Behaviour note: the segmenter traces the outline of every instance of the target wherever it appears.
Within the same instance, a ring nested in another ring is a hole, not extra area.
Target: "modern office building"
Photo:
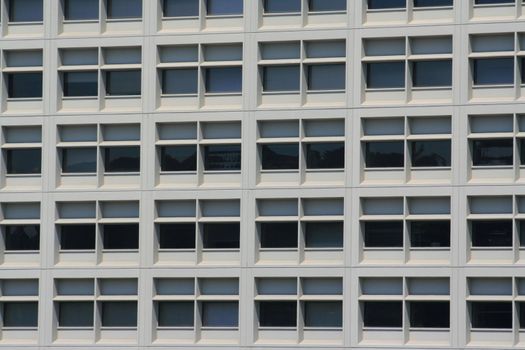
[[[517,0],[0,0],[0,349],[18,350],[289,349],[525,349],[525,1]]]

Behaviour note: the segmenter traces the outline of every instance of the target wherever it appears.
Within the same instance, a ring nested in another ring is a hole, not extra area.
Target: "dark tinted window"
[[[414,7],[429,7],[448,6],[453,6],[453,0],[414,0]]]
[[[366,78],[367,88],[372,89],[397,88],[405,88],[405,62],[375,62],[366,64]]]
[[[199,0],[163,0],[163,17],[190,17],[199,16]]]
[[[292,302],[284,301],[265,301],[263,302],[259,302],[258,314],[259,318],[259,327],[297,327],[297,303],[293,301]]]
[[[383,247],[403,247],[403,221],[371,221],[364,223],[364,246],[368,248]]]
[[[471,221],[471,230],[472,247],[512,247],[512,220],[498,220],[496,221]]]
[[[6,168],[7,174],[41,174],[41,148],[36,148],[34,149],[11,149],[6,151],[6,155],[7,159],[6,164]]]
[[[525,220],[521,220],[517,222],[519,223],[519,233],[520,247],[525,247]],[[525,328],[525,324],[523,324],[524,326]]]
[[[217,328],[224,327],[238,327],[238,317],[239,313],[238,308],[238,302],[203,302],[201,308],[202,327],[213,327]]]
[[[2,327],[29,327],[33,328],[38,326],[38,302],[7,302],[3,304],[3,322]]]
[[[136,96],[141,95],[141,70],[128,70],[126,71],[106,71],[106,95],[113,96]]]
[[[513,140],[509,138],[510,139],[497,139],[475,140],[472,143],[472,150],[473,166],[492,166],[513,165]]]
[[[99,0],[64,0],[64,18],[67,20],[84,20],[99,19]]]
[[[9,22],[39,22],[43,21],[43,0],[9,0],[8,4],[9,14]]]
[[[65,72],[63,75],[63,93],[65,97],[86,96],[98,96],[98,72],[94,71],[95,72]]]
[[[204,147],[204,169],[208,171],[229,171],[227,170],[239,171],[241,168],[241,145],[210,145]]]
[[[60,248],[63,250],[95,250],[95,242],[96,228],[94,224],[82,224],[80,225],[64,225],[60,226]]]
[[[58,327],[93,327],[94,323],[94,306],[93,302],[81,302],[78,301],[74,302],[60,302],[58,305]]]
[[[197,147],[194,145],[189,145],[187,146],[164,146],[160,148],[161,158],[161,171],[196,171],[197,163]]]
[[[412,247],[450,247],[450,221],[412,221],[410,224],[410,239]]]
[[[40,246],[40,229],[39,225],[17,225],[13,226],[5,226],[5,251],[38,251]]]
[[[471,327],[475,329],[483,328],[494,329],[512,329],[512,302],[470,302],[470,311]]]
[[[202,225],[203,241],[203,249],[238,249],[240,246],[240,223],[206,223]]]
[[[304,317],[305,327],[334,327],[338,328],[342,327],[342,302],[338,301],[334,302],[304,302]]]
[[[243,15],[243,0],[206,0],[206,7],[208,15]]]
[[[260,223],[260,240],[261,248],[298,248],[298,226],[297,222],[277,222],[275,223]]]
[[[139,248],[139,224],[107,224],[103,226],[103,249],[107,250],[130,249],[135,250]]]
[[[102,327],[137,327],[137,302],[133,301],[128,301],[110,302],[102,302]]]
[[[515,0],[475,0],[475,3],[476,5],[481,4],[502,4],[515,3]]]
[[[346,77],[345,74],[345,64],[326,64],[322,65],[310,65],[307,67],[308,73],[307,86],[308,90],[314,91],[329,90],[344,90]]]
[[[195,249],[196,228],[194,223],[175,223],[171,224],[159,224],[159,245],[160,249]]]
[[[7,73],[8,91],[8,98],[42,98],[42,72],[35,72],[33,73]]]
[[[406,0],[368,0],[368,8],[371,9],[382,9],[401,8],[405,8],[406,6]]]
[[[307,169],[339,169],[344,168],[344,145],[343,141],[338,143],[317,143],[307,144],[306,149],[307,153],[306,157],[307,159]]]
[[[173,302],[158,302],[158,327],[194,327],[194,301]]]
[[[410,142],[412,167],[450,167],[451,163],[451,140],[444,140],[442,141],[414,141]]]
[[[220,68],[207,68],[205,71],[206,83],[205,85],[207,93],[236,93],[242,91],[242,67],[222,67]]]
[[[388,327],[397,328],[402,327],[402,301],[395,301],[375,302],[369,301],[363,303],[363,323],[364,327]]]
[[[309,12],[317,12],[338,11],[346,11],[347,7],[347,0],[309,0]]]
[[[518,139],[519,150],[520,154],[520,161],[521,165],[525,165],[525,139]]]
[[[519,321],[519,327],[520,329],[524,329],[525,327],[525,304],[524,302],[520,302],[518,303]]]
[[[264,9],[265,13],[296,13],[301,12],[301,0],[264,0]]]
[[[142,18],[142,0],[107,0],[107,15],[108,19],[114,19],[137,18]]]
[[[413,87],[448,87],[452,85],[452,60],[440,60],[438,61],[416,61],[412,62],[412,71]]]
[[[365,143],[365,166],[368,168],[381,168],[385,167],[390,168],[400,168],[404,166],[404,145],[403,141],[381,141],[377,142],[369,142]]]
[[[473,59],[473,77],[474,85],[489,85],[510,84],[514,83],[514,58],[489,58],[485,59]]]
[[[185,68],[183,69],[172,69],[162,70],[162,94],[198,94],[198,68]]]
[[[410,328],[449,328],[450,324],[450,309],[449,302],[409,302],[410,320]]]
[[[305,225],[305,244],[306,248],[342,248],[343,246],[344,237],[343,222],[307,222]]]
[[[262,145],[262,170],[270,170],[289,169],[293,170],[298,169],[299,165],[299,145],[294,143],[290,144],[268,144]]]
[[[104,156],[105,172],[109,173],[112,172],[140,172],[140,146],[132,146],[130,147],[109,147],[104,149]]]
[[[97,151],[96,147],[91,147],[87,148],[66,148],[62,149],[62,173],[95,173],[97,169]]]
[[[263,90],[267,92],[291,91],[292,92],[299,91],[300,87],[300,70],[299,65],[284,65],[280,66],[269,66],[263,67],[263,76],[262,80],[263,84]]]

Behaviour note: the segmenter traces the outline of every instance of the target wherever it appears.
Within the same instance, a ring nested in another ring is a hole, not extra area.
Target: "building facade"
[[[0,0],[0,347],[12,350],[61,349],[374,349],[379,348],[446,349],[525,348],[525,33],[525,1],[514,0]]]

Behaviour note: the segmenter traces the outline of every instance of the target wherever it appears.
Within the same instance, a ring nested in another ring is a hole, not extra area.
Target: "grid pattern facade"
[[[521,1],[450,0],[421,1],[211,0],[183,1],[171,0],[0,0],[0,346],[9,349],[228,349],[525,348],[525,3]]]

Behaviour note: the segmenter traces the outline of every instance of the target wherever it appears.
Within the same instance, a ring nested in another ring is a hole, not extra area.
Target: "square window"
[[[102,225],[103,239],[103,250],[139,250],[139,224],[106,224]]]
[[[365,168],[404,168],[404,145],[403,141],[378,141],[376,142],[365,142]]]
[[[474,85],[514,85],[514,58],[485,58],[481,59],[473,59],[473,81]]]
[[[63,93],[65,97],[92,96],[98,96],[98,71],[91,71],[89,72],[67,72],[63,73]]]
[[[32,72],[30,73],[10,73],[6,74],[7,78],[8,98],[42,98],[42,72]]]
[[[110,302],[106,301],[101,303],[102,322],[102,327],[118,327],[137,328],[137,302],[133,301],[124,301]]]
[[[403,221],[370,221],[364,223],[364,247],[369,248],[399,248],[403,247]]]
[[[363,323],[364,327],[375,328],[402,328],[402,301],[368,301],[363,303]]]
[[[260,244],[261,248],[297,248],[298,246],[298,226],[297,222],[283,222],[269,223],[265,222],[260,224]]]
[[[371,63],[366,63],[366,89],[388,89],[405,88],[405,62],[373,62]]]
[[[194,301],[186,301],[176,302],[170,301],[168,302],[158,302],[158,327],[194,328]]]
[[[314,65],[308,65],[307,70],[308,74],[307,85],[309,91],[336,91],[345,90],[346,70],[345,64],[318,64]]]
[[[40,246],[40,225],[13,225],[11,226],[5,226],[5,251],[38,251]]]
[[[197,146],[193,145],[183,146],[162,146],[160,149],[160,158],[161,171],[166,172],[196,171],[197,167]]]
[[[223,67],[219,68],[209,68],[205,69],[205,81],[206,93],[238,93],[242,92],[242,67]]]
[[[59,227],[60,237],[60,250],[95,250],[95,246],[96,226],[93,224],[81,224],[77,225],[62,225]]]
[[[159,249],[195,249],[196,243],[196,225],[193,223],[175,223],[171,224],[159,224]]]
[[[412,78],[414,87],[452,87],[452,60],[440,60],[436,61],[412,61]]]
[[[96,147],[91,147],[87,148],[62,148],[62,173],[66,174],[75,173],[96,173],[97,167],[97,151]]]
[[[262,68],[262,79],[263,91],[268,92],[298,92],[300,88],[300,69],[299,65],[283,65],[279,66],[267,66]]]
[[[497,139],[475,140],[472,141],[472,160],[474,166],[513,166],[513,140],[509,138],[507,139]]]
[[[297,327],[297,303],[294,301],[260,301],[258,307],[259,327],[268,327],[291,328]]]
[[[202,225],[203,241],[203,249],[240,249],[240,223],[206,223]]]
[[[105,71],[106,83],[106,96],[141,96],[141,70],[124,70],[122,71]]]
[[[306,153],[307,169],[343,169],[345,160],[344,151],[344,142],[338,142],[336,143],[312,143],[306,145]]]
[[[451,140],[440,140],[438,141],[411,141],[410,144],[411,157],[412,167],[451,167]]]
[[[162,70],[162,94],[166,95],[175,94],[198,94],[198,68],[185,68],[183,69],[168,69]]]
[[[238,15],[243,15],[243,0],[206,0],[206,7],[207,15],[212,16],[217,16]]]
[[[43,0],[8,0],[9,22],[43,22]]]
[[[64,20],[99,20],[99,0],[64,0]]]
[[[38,325],[38,302],[7,302],[3,304],[3,327],[24,328],[36,328]]]
[[[264,12],[268,14],[277,13],[301,13],[301,0],[264,0]]]
[[[62,302],[58,303],[58,327],[64,328],[71,327],[87,327],[92,328],[94,324],[94,302],[83,302],[77,301],[75,302]]]
[[[230,328],[238,328],[238,318],[239,311],[238,302],[202,302],[202,327],[219,328],[223,327]]]
[[[142,0],[106,0],[107,18],[110,19],[125,19],[136,18],[140,19],[142,16]]]
[[[41,174],[41,148],[35,148],[33,149],[10,149],[6,150],[6,170],[7,174],[27,175],[34,174]]]
[[[199,17],[199,0],[163,0],[162,4],[163,12],[163,17]]]
[[[299,145],[295,143],[291,143],[289,144],[265,144],[261,146],[261,164],[263,170],[297,170],[299,166]]]
[[[240,171],[241,167],[241,145],[210,145],[204,147],[204,171]]]
[[[124,146],[122,147],[110,147],[104,148],[104,162],[105,172],[108,173],[135,172],[140,172],[140,146],[130,146],[128,147]]]

